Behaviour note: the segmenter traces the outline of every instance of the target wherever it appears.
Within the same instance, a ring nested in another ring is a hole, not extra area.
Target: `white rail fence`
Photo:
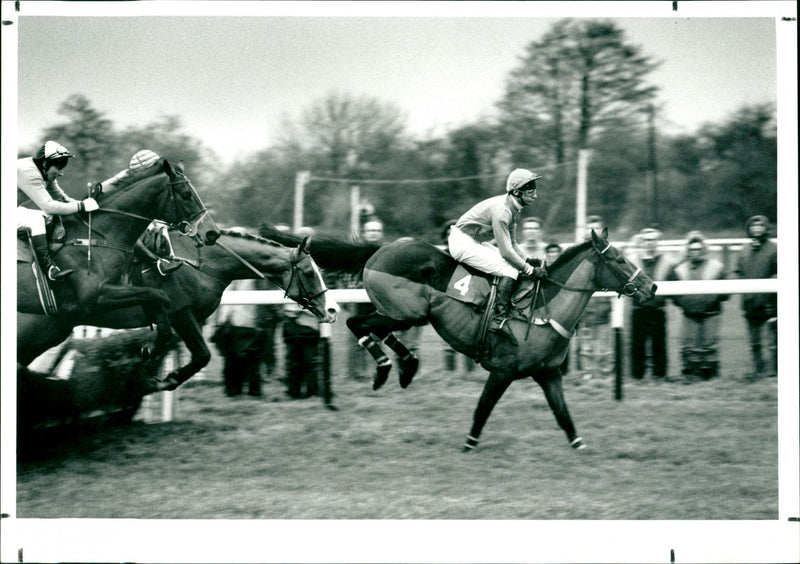
[[[738,279],[734,280],[700,281],[665,281],[657,282],[659,296],[716,294],[778,293],[779,279]],[[228,290],[223,293],[220,305],[270,305],[291,303],[282,291],[272,290],[236,291]],[[177,390],[173,392],[164,392],[146,397],[142,409],[146,420],[172,421],[177,411]],[[365,289],[332,289],[328,292],[337,303],[370,303]],[[614,329],[617,339],[621,339],[621,332],[624,322],[624,310],[626,299],[612,299],[611,325]],[[89,338],[110,335],[114,330],[83,326],[74,328],[73,334],[74,338]],[[180,365],[181,360],[179,351],[165,359],[163,370],[169,371]],[[615,386],[615,398],[622,399],[622,382],[621,371],[617,370]],[[321,337],[326,340],[331,334],[331,324],[321,324]],[[617,292],[596,292],[592,299],[617,297]],[[621,366],[621,359],[616,357],[615,362],[617,366]],[[156,414],[160,411],[160,417]]]

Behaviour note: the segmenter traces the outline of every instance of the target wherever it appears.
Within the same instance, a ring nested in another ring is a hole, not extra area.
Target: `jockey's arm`
[[[513,266],[523,272],[528,272],[530,269],[529,265],[525,262],[524,255],[515,250],[516,245],[511,237],[509,224],[502,218],[495,217],[493,220],[493,229],[497,246],[502,257]]]
[[[28,176],[23,172],[22,177],[18,173],[18,188],[23,191],[38,208],[48,215],[68,215],[80,212],[80,202],[73,200],[64,194],[55,182],[56,187],[61,194],[68,200],[64,201],[58,201],[52,197],[43,179],[32,175]]]
[[[65,203],[74,203],[78,201],[68,196],[61,188],[56,179],[53,179],[52,182],[47,182],[46,185],[47,191],[52,198],[54,200]]]

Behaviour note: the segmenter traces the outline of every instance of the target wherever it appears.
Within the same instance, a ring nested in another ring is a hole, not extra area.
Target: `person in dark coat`
[[[639,380],[644,378],[647,356],[647,342],[649,339],[652,356],[652,375],[657,379],[664,379],[667,374],[667,341],[666,334],[667,320],[665,308],[666,298],[657,296],[652,300],[642,304],[633,302],[631,322],[631,361],[632,377]],[[640,247],[631,260],[655,281],[664,281],[670,268],[669,260],[658,250],[658,244],[661,238],[661,232],[652,228],[644,228],[637,236]]]
[[[750,241],[743,246],[737,258],[736,266],[733,274],[740,279],[760,279],[777,277],[777,245],[769,239],[769,220],[764,215],[755,215],[747,220],[745,228]],[[768,369],[763,357],[762,337],[765,327],[770,327],[772,343],[777,343],[776,322],[768,323],[777,316],[777,297],[776,293],[757,294],[749,293],[742,295],[742,307],[747,324],[753,364],[753,372],[751,377],[757,378],[766,375],[775,376],[774,372]]]

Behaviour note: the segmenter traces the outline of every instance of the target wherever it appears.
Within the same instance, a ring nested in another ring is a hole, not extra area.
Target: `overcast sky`
[[[520,17],[211,17],[113,17],[25,16],[24,8],[19,19],[18,84],[19,144],[38,142],[43,128],[64,120],[55,111],[68,95],[80,92],[119,127],[150,122],[165,114],[180,114],[188,131],[216,150],[225,160],[262,147],[274,139],[284,115],[295,119],[303,110],[332,91],[373,96],[398,105],[405,113],[412,133],[438,132],[492,113],[510,70],[516,66],[528,43],[540,39],[556,18]],[[776,101],[776,70],[775,21],[774,17],[698,18],[617,18],[613,9],[608,11],[631,42],[664,64],[650,78],[660,88],[663,113],[660,125],[670,131],[693,131],[701,122],[721,120],[743,104]],[[491,16],[501,15],[496,11],[485,10]]]

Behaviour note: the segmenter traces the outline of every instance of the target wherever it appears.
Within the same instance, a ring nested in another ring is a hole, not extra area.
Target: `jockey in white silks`
[[[490,330],[496,332],[502,329],[509,315],[510,303],[520,273],[533,278],[543,278],[546,274],[539,260],[528,256],[518,245],[515,237],[516,225],[523,207],[533,204],[537,197],[536,180],[543,177],[527,169],[516,169],[509,174],[506,184],[506,194],[483,200],[462,215],[449,232],[448,245],[451,255],[457,260],[487,273],[502,277],[498,283],[495,308]]]
[[[60,187],[57,180],[62,174],[70,159],[74,157],[65,147],[53,141],[47,140],[39,149],[35,157],[27,157],[17,160],[17,184],[18,190],[17,229],[26,228],[30,230],[33,249],[41,266],[51,281],[59,281],[73,273],[72,269],[61,271],[54,263],[49,251],[46,235],[46,216],[63,215],[95,211],[100,208],[93,198],[76,200],[66,195]],[[38,209],[26,208],[22,204],[32,202]]]

